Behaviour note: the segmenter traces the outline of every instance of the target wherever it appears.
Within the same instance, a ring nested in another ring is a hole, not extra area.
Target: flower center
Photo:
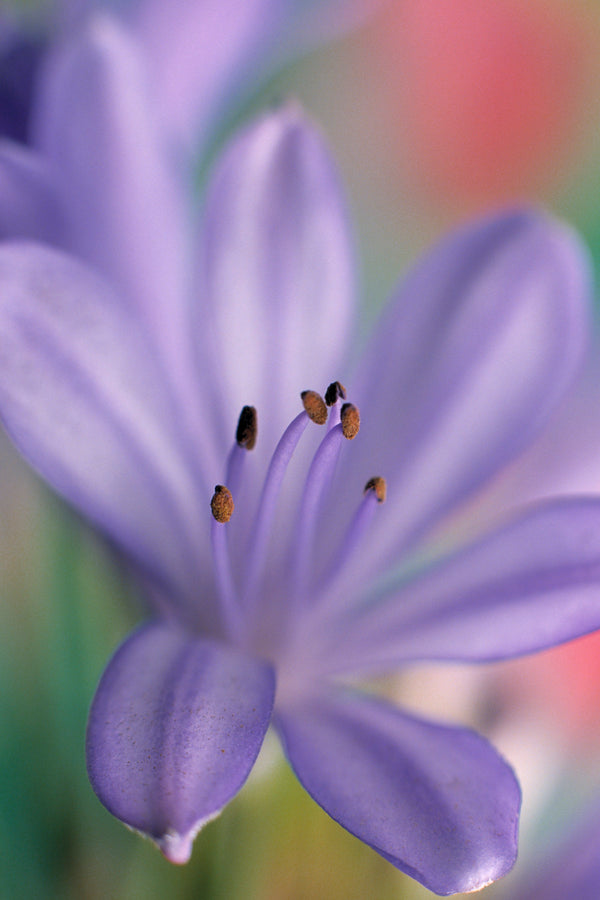
[[[237,492],[242,489],[246,457],[256,444],[258,432],[256,409],[246,405],[240,414],[234,443],[228,455],[224,483],[216,486],[211,502],[212,519],[211,534],[215,580],[225,631],[230,639],[241,646],[275,657],[295,619],[317,611],[327,611],[342,579],[346,561],[359,548],[377,506],[385,500],[386,486],[383,477],[370,478],[366,484],[363,497],[343,536],[331,547],[322,547],[322,535],[326,534],[328,499],[343,443],[354,439],[360,431],[359,408],[346,400],[346,391],[338,381],[327,387],[324,397],[311,389],[301,393],[303,409],[285,429],[270,460],[244,547],[232,557],[229,536]],[[278,542],[277,511],[288,467],[309,423],[328,427],[311,460],[301,493],[293,511],[290,536],[284,549],[285,559],[278,577],[273,578],[269,555],[272,543]],[[326,562],[317,567],[315,561],[317,544],[320,557],[324,549]]]

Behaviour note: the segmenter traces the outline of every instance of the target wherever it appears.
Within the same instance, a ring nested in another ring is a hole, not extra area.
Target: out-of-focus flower
[[[181,149],[195,153],[207,141],[228,104],[234,103],[257,86],[269,73],[310,48],[361,24],[380,4],[382,0],[244,0],[243,4],[234,0],[120,0],[58,0],[35,17],[0,16],[0,134],[24,143],[29,140],[28,126],[33,97],[34,80],[43,54],[105,10],[115,14],[139,44],[155,110],[167,137]]]
[[[585,342],[587,270],[578,240],[559,224],[526,209],[490,217],[453,233],[416,267],[400,289],[352,379],[351,403],[335,378],[353,369],[348,338],[353,312],[353,261],[336,173],[319,137],[293,106],[268,115],[235,142],[221,160],[208,195],[203,231],[190,235],[183,200],[163,163],[131,49],[121,34],[105,23],[63,58],[47,88],[40,131],[47,182],[62,224],[55,237],[96,267],[33,242],[6,244],[0,251],[0,410],[13,439],[41,476],[102,530],[139,573],[155,618],[126,640],[107,667],[92,707],[87,740],[89,775],[103,803],[127,824],[151,836],[173,862],[187,860],[196,831],[232,798],[247,778],[272,717],[292,765],[308,792],[338,821],[396,865],[440,894],[475,889],[502,875],[514,863],[520,794],[513,772],[484,739],[469,731],[416,718],[339,683],[418,660],[482,661],[508,658],[554,644],[599,627],[600,500],[566,499],[526,509],[475,542],[423,569],[425,542],[452,513],[518,453],[539,429],[575,372]],[[329,383],[330,412],[312,391],[296,409],[300,389]],[[327,424],[322,442],[310,449],[309,419]]]

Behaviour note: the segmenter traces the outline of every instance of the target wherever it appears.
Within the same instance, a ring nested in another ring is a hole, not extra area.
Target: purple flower
[[[173,862],[188,859],[194,834],[232,798],[248,776],[272,717],[300,782],[334,818],[396,865],[441,894],[477,888],[502,875],[514,862],[520,795],[513,772],[484,740],[466,729],[426,722],[349,687],[346,679],[419,660],[484,661],[511,657],[555,644],[599,626],[600,500],[565,499],[526,509],[473,543],[430,562],[436,543],[424,541],[525,445],[559,398],[580,356],[586,322],[585,264],[577,240],[566,228],[529,210],[503,213],[462,228],[435,248],[407,277],[358,366],[347,353],[352,306],[352,258],[337,178],[320,140],[296,109],[288,107],[259,121],[226,151],[209,192],[194,285],[156,297],[157,311],[135,306],[90,268],[63,253],[30,243],[6,244],[0,251],[0,410],[13,439],[43,477],[104,531],[146,581],[155,617],[122,644],[103,675],[92,707],[87,740],[89,775],[102,802],[125,823],[150,835]],[[309,393],[300,407],[299,389],[333,381],[327,425],[319,395]],[[246,402],[258,408],[258,440],[252,411],[245,408],[235,440],[237,416]],[[144,259],[149,281],[165,260]],[[354,370],[346,394],[333,380]],[[351,438],[360,408],[360,432]]]
[[[319,136],[292,105],[266,116],[235,141],[221,158],[206,200],[202,230],[193,237],[181,186],[165,163],[160,136],[142,102],[135,57],[121,33],[104,24],[63,57],[47,87],[36,179],[27,182],[38,213],[26,222],[71,253],[23,240],[0,247],[0,413],[16,444],[41,475],[104,533],[138,573],[154,615],[117,650],[101,680],[90,714],[87,742],[89,777],[104,805],[127,824],[149,835],[172,862],[187,861],[195,833],[233,797],[247,778],[272,720],[300,782],[331,816],[397,866],[440,894],[476,889],[503,875],[515,860],[520,793],[513,772],[484,739],[466,729],[424,721],[356,688],[356,679],[419,661],[488,661],[508,658],[554,645],[600,626],[600,500],[585,497],[550,501],[519,511],[492,531],[462,545],[450,522],[535,436],[569,384],[582,354],[587,326],[588,268],[578,240],[567,228],[532,210],[508,211],[463,227],[434,248],[408,275],[362,356],[352,343],[354,268],[345,211],[336,174]]]

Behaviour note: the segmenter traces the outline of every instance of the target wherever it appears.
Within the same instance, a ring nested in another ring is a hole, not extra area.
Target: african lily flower
[[[107,666],[92,704],[87,739],[88,768],[93,787],[109,811],[151,837],[172,862],[187,861],[196,832],[236,794],[248,776],[271,720],[302,784],[329,814],[394,864],[440,894],[476,889],[501,876],[515,861],[520,792],[512,770],[483,738],[463,728],[423,720],[358,690],[355,679],[421,660],[482,661],[508,658],[561,642],[600,626],[598,582],[600,500],[584,498],[549,501],[521,511],[472,543],[431,560],[445,521],[530,441],[572,377],[585,342],[587,289],[585,259],[573,233],[534,211],[516,210],[489,217],[454,232],[419,263],[401,286],[360,362],[352,352],[353,264],[344,206],[334,168],[318,135],[296,107],[287,106],[252,125],[225,153],[214,176],[196,249],[198,266],[185,291],[162,294],[155,318],[92,268],[68,254],[31,242],[6,243],[0,250],[0,412],[16,444],[42,476],[105,534],[139,573],[153,615],[123,643]],[[148,280],[164,261],[148,256]],[[172,328],[156,328],[161,316]]]

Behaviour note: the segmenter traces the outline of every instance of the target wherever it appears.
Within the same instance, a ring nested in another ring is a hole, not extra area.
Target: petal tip
[[[170,862],[177,865],[183,865],[187,863],[191,856],[193,842],[196,831],[182,835],[172,831],[170,831],[155,841],[164,857]]]
[[[190,859],[192,852],[194,840],[198,834],[207,824],[220,815],[221,809],[217,809],[219,810],[195,823],[186,833],[180,833],[173,829],[169,829],[160,838],[152,838],[165,858],[170,862],[176,865],[185,865]]]

